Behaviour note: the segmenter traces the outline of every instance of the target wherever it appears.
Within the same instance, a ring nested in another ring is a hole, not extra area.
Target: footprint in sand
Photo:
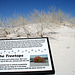
[[[66,47],[68,49],[71,47]]]

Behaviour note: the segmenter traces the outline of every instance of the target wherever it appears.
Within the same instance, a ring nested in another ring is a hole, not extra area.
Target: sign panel
[[[42,38],[31,38],[25,39],[27,38],[23,39],[13,39],[7,40],[9,39],[4,40],[0,40],[0,73],[21,73],[19,72],[24,73],[54,73],[54,68],[52,59],[51,52],[48,39],[49,38],[46,37]]]

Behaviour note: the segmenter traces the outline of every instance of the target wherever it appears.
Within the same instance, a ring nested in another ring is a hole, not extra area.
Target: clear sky
[[[13,14],[16,14],[14,15],[19,14],[21,13],[22,15],[25,14],[25,15],[29,14],[30,10],[31,12],[35,9],[36,9],[40,11],[43,10],[47,11],[47,9],[51,6],[57,7],[55,8],[57,9],[61,9],[63,12],[68,13],[75,17],[75,0],[0,0],[0,18],[11,17],[12,17]]]
[[[39,56],[45,58],[43,57],[48,57],[48,55],[31,55],[30,58],[34,58]]]

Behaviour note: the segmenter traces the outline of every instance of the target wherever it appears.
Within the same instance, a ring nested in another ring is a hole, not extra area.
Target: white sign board
[[[9,39],[5,40],[0,40],[0,70],[1,74],[3,72],[25,72],[23,73],[27,72],[25,73],[30,72],[41,72],[39,73],[43,72],[50,71],[48,72],[54,73],[54,69],[53,64],[51,53],[49,45],[48,38],[31,38],[29,39],[15,39],[7,40]]]

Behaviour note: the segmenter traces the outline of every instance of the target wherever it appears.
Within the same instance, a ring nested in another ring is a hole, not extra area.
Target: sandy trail
[[[59,33],[55,35],[55,38],[56,40],[50,38],[50,42],[51,48],[52,53],[54,62],[56,72],[55,75],[74,75],[75,73],[75,28],[73,29],[66,27],[61,27],[60,29],[56,30],[56,32],[60,32]]]

